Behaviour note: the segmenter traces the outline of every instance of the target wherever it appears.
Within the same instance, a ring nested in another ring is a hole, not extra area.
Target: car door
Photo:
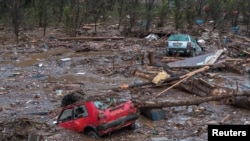
[[[67,129],[73,130],[72,123],[73,125],[73,108],[67,108],[69,109],[64,109],[59,116],[58,119],[57,123],[58,125]]]
[[[198,44],[194,37],[191,36],[191,38],[192,44],[196,51],[196,55],[200,54],[202,50],[201,49],[201,48]]]
[[[72,127],[74,131],[80,132],[84,130],[83,129],[88,125],[89,116],[89,112],[87,110],[85,105],[83,103],[82,105],[76,106],[74,109],[74,119],[72,123]]]

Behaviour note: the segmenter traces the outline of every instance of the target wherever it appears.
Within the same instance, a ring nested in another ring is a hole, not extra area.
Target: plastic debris
[[[63,61],[70,61],[72,59],[70,58],[64,58],[59,60]]]
[[[151,34],[145,37],[145,38],[149,40],[149,41],[158,40],[159,38],[159,36],[155,34]]]
[[[199,19],[198,19],[195,21],[197,25],[201,25],[203,22],[203,20]]]
[[[57,96],[62,96],[63,94],[62,95],[63,91],[64,90],[57,90],[55,91]]]

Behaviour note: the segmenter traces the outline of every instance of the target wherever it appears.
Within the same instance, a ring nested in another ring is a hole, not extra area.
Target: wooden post
[[[153,66],[154,62],[154,56],[153,52],[148,52],[149,66]]]

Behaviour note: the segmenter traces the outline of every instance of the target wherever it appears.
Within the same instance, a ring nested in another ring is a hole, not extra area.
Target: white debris
[[[144,37],[150,41],[157,40],[159,39],[159,36],[155,34],[151,34],[146,37]]]
[[[63,61],[70,61],[72,59],[70,58],[64,58],[59,60]]]

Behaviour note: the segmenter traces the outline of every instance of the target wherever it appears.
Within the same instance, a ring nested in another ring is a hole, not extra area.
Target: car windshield
[[[189,39],[187,35],[175,34],[177,35],[171,35],[168,39],[168,41],[189,41]]]
[[[108,105],[100,101],[94,101],[94,105],[95,105],[97,109],[105,109],[109,106]]]

